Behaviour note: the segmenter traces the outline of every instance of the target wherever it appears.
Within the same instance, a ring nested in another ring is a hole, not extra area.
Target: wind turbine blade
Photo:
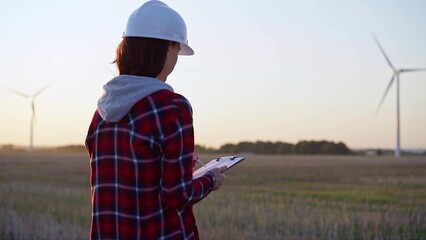
[[[388,57],[381,45],[375,35],[373,34],[374,39],[376,42],[381,51],[389,65],[395,72],[396,70],[391,62]]]
[[[41,93],[45,90],[51,85],[55,82],[51,82],[49,83],[45,86],[33,94],[33,97],[35,97]]]
[[[7,90],[16,94],[25,98],[29,98],[31,96],[27,94],[26,94],[11,88],[4,86],[2,87],[6,89],[7,89]]]
[[[110,68],[104,64],[101,65],[114,77],[118,76],[117,75],[117,73],[115,72]]]
[[[426,68],[415,68],[411,69],[401,69],[400,72],[415,72],[426,71]]]
[[[392,84],[394,79],[395,79],[395,74],[393,75],[392,76],[388,85],[384,93],[378,106],[376,111],[376,115],[378,113],[385,98]]]

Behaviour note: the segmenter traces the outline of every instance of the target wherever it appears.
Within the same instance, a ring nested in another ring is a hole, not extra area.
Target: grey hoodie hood
[[[118,122],[125,116],[138,101],[155,92],[162,90],[166,90],[173,91],[173,88],[169,85],[155,78],[130,75],[121,75],[112,79],[105,85],[103,87],[104,92],[98,101],[98,112],[105,121],[110,122]]]

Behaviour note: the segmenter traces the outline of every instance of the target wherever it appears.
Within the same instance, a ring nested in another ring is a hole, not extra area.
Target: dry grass
[[[32,156],[25,154],[0,156],[0,217],[0,239],[87,239],[90,214],[90,200],[89,165],[86,155],[38,155]]]
[[[334,157],[302,157],[294,156],[268,157],[256,156],[249,159],[236,169],[232,169],[227,175],[227,181],[220,193],[215,193],[195,207],[201,234],[204,239],[375,239],[426,239],[426,159],[412,158],[397,160],[390,158]]]
[[[426,159],[413,157],[396,160],[392,158],[378,157],[288,156],[248,156],[247,160],[228,172],[225,186],[219,191],[212,194],[195,207],[195,212],[202,239],[426,239]],[[89,234],[90,212],[89,162],[86,155],[66,155],[60,156],[52,154],[31,156],[24,154],[18,155],[0,155],[0,239],[87,239]],[[200,156],[205,161],[215,156]]]

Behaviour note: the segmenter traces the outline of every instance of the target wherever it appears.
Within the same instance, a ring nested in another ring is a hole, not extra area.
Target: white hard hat
[[[152,0],[147,2],[133,12],[130,16],[127,23],[126,28],[123,34],[123,37],[144,37],[168,40],[180,43],[181,49],[178,55],[193,55],[194,53],[193,49],[188,45],[186,25],[182,17],[177,12],[161,1],[156,0]]]

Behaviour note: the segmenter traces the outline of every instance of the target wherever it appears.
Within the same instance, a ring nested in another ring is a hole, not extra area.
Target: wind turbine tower
[[[23,93],[14,89],[7,87],[3,87],[13,93],[17,94],[17,95],[25,98],[29,100],[31,105],[30,114],[30,131],[29,148],[29,152],[33,152],[34,148],[33,147],[34,125],[35,121],[35,98],[39,95],[50,86],[53,82],[51,82],[31,95]]]
[[[426,68],[395,68],[388,57],[375,35],[373,35],[374,39],[387,62],[393,71],[393,73],[389,83],[383,95],[377,108],[376,112],[377,114],[380,109],[382,104],[389,90],[392,85],[394,80],[396,79],[396,135],[396,140],[395,157],[399,158],[401,156],[400,139],[400,74],[406,72],[415,72],[426,71]]]

